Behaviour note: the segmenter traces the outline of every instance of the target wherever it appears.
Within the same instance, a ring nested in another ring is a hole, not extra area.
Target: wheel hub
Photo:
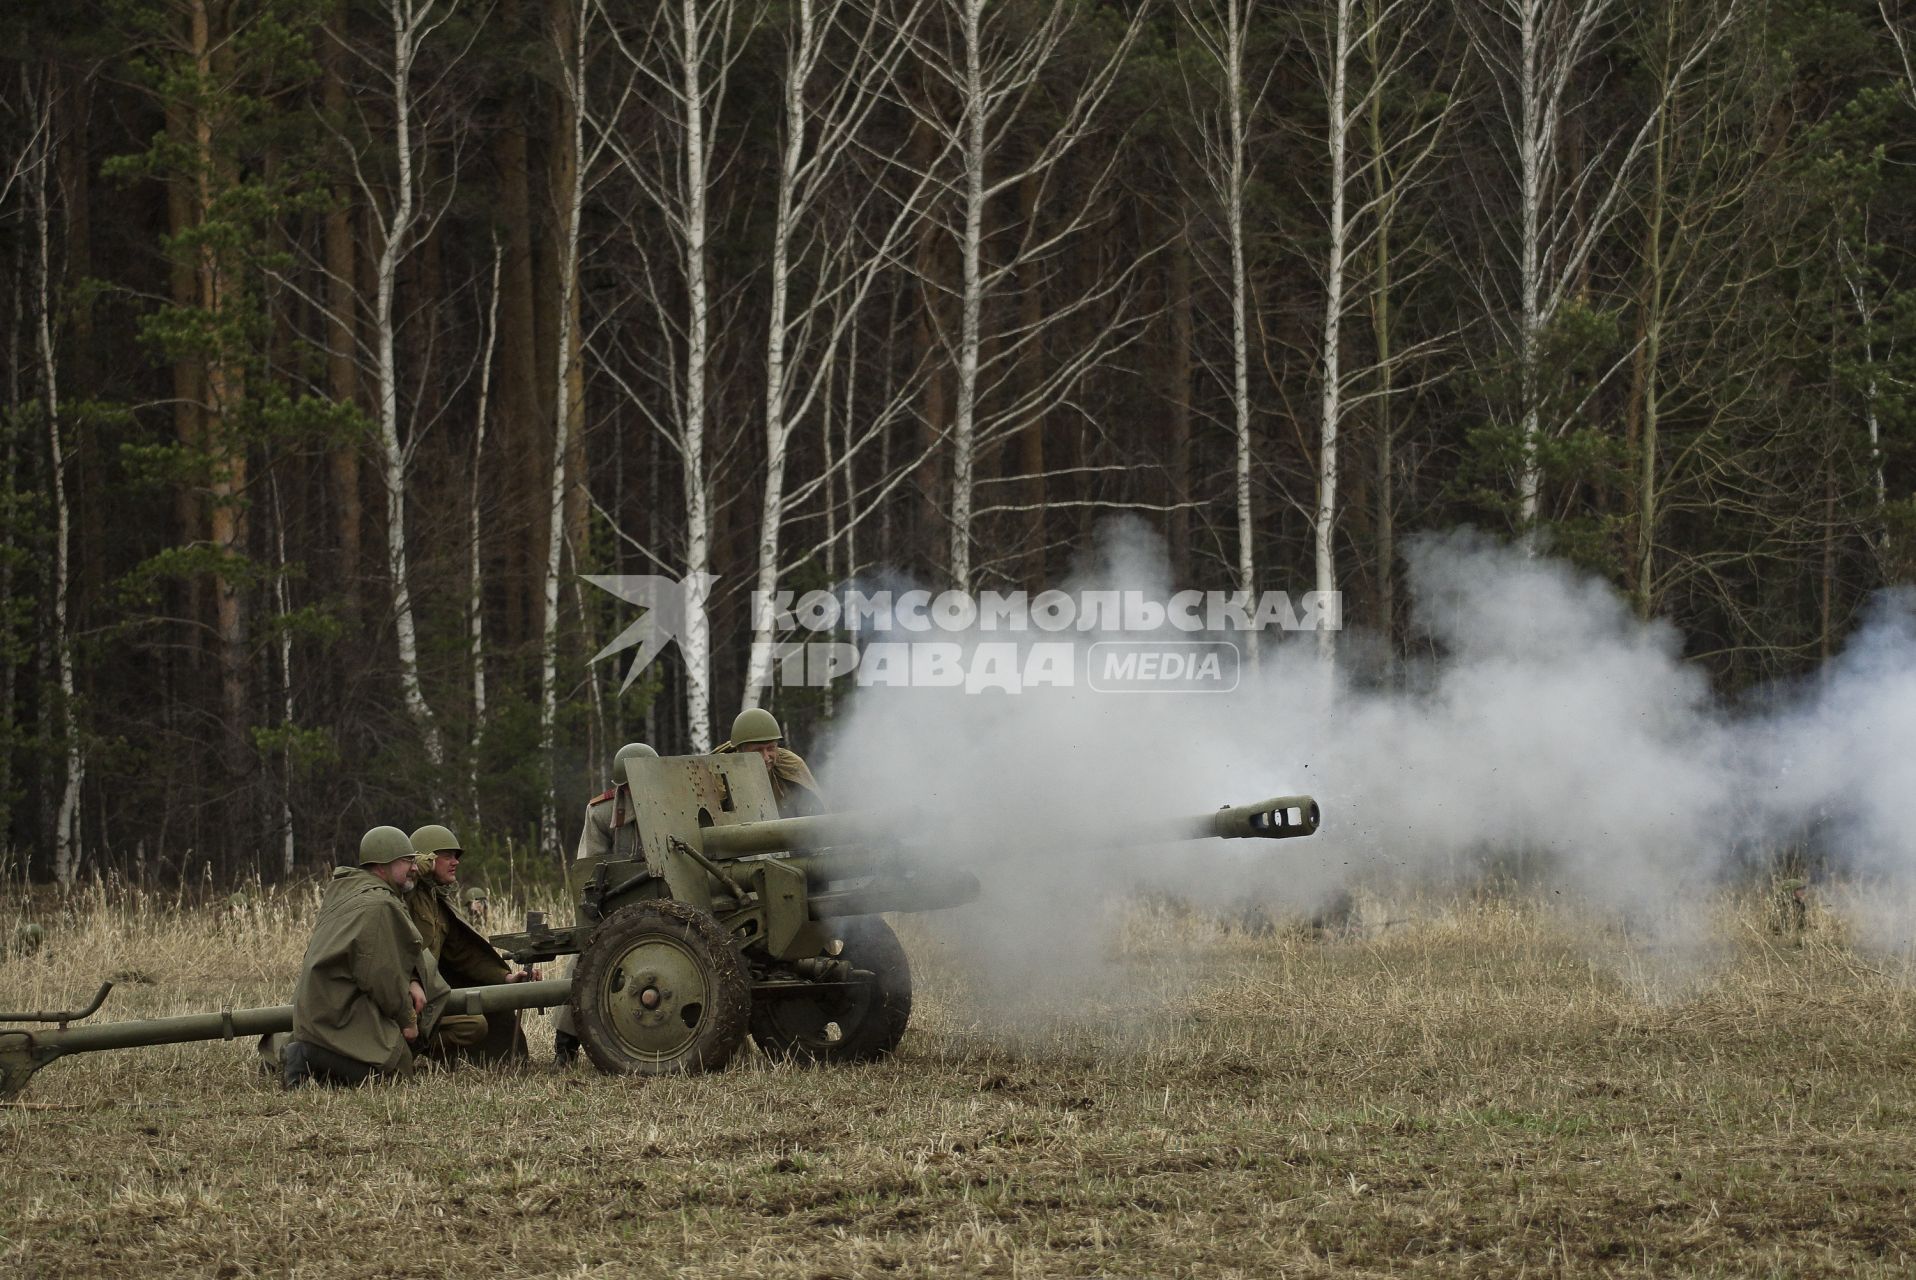
[[[614,1032],[634,1056],[659,1060],[670,1059],[685,1051],[694,1041],[713,996],[698,958],[674,939],[657,939],[641,942],[627,951],[609,971],[604,1002]]]

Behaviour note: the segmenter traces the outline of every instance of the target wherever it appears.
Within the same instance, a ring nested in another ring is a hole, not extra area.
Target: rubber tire
[[[837,1064],[876,1060],[890,1055],[901,1041],[909,1021],[912,1005],[912,980],[908,957],[890,926],[877,915],[834,921],[835,930],[845,945],[839,957],[876,976],[861,993],[829,992],[814,998],[791,996],[769,998],[755,1004],[751,1016],[751,1033],[760,1050],[774,1060],[813,1064]],[[837,1040],[828,1040],[818,1029],[835,1022],[842,1033]]]
[[[722,1069],[743,1042],[752,1008],[750,977],[726,930],[705,912],[682,902],[661,899],[631,904],[615,912],[597,927],[575,970],[569,1006],[580,1041],[593,1064],[603,1073],[648,1076],[686,1074]],[[618,1036],[598,995],[620,961],[634,946],[650,939],[665,941],[691,954],[706,983],[710,1007],[704,1010],[696,1034],[683,1051],[668,1059],[631,1053]]]

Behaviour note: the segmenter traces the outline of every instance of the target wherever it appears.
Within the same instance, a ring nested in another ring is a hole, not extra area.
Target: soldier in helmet
[[[773,714],[761,708],[747,708],[734,719],[729,740],[717,748],[717,752],[754,751],[764,759],[770,776],[776,804],[781,817],[807,816],[824,811],[824,803],[820,787],[803,759],[783,745],[781,729]]]
[[[581,878],[591,872],[586,860],[608,857],[643,857],[643,851],[638,837],[626,776],[625,761],[635,758],[657,758],[658,754],[650,745],[634,742],[621,747],[613,759],[613,785],[589,801],[576,854],[571,888],[577,892]],[[561,1008],[554,1016],[555,1040],[555,1060],[563,1066],[576,1060],[580,1049],[569,1006]],[[569,977],[571,963],[565,965]]]
[[[515,973],[459,911],[457,874],[462,852],[459,840],[447,827],[431,823],[416,830],[410,838],[420,873],[405,897],[408,912],[427,950],[431,952],[446,983],[453,988],[515,982],[536,978],[536,971],[524,970]],[[526,1048],[516,1012],[487,1014],[442,1014],[426,1049],[432,1054],[488,1062],[524,1062]]]
[[[360,843],[359,866],[336,868],[303,961],[294,999],[293,1039],[282,1049],[283,1079],[289,1087],[309,1081],[353,1085],[374,1077],[411,1076],[415,1048],[422,1047],[449,993],[401,898],[416,874],[412,841],[398,828],[382,825],[367,832]]]
[[[589,801],[575,860],[610,855],[617,851],[619,856],[638,856],[637,835],[625,773],[625,762],[632,758],[657,758],[657,751],[644,743],[628,743],[616,753],[613,763],[613,785]]]

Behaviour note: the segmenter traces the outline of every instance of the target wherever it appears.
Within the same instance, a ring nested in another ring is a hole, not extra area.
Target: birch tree
[[[1327,146],[1330,174],[1325,272],[1325,300],[1321,355],[1320,417],[1316,505],[1313,521],[1315,590],[1328,596],[1339,588],[1334,562],[1341,418],[1344,409],[1341,330],[1345,301],[1345,257],[1348,250],[1346,191],[1350,117],[1347,95],[1357,10],[1356,0],[1332,0],[1327,92],[1328,112]],[[1327,660],[1334,654],[1335,632],[1326,626],[1317,630],[1318,655]]]
[[[23,68],[23,96],[34,128],[25,166],[25,186],[29,202],[34,259],[34,346],[39,375],[39,406],[48,444],[48,479],[54,518],[52,557],[50,568],[51,640],[57,690],[54,724],[64,761],[64,778],[54,824],[54,875],[59,884],[71,886],[84,859],[79,813],[86,761],[75,710],[77,698],[73,642],[69,621],[71,574],[71,513],[67,485],[66,426],[61,404],[58,354],[54,334],[55,284],[53,214],[48,192],[58,144],[54,128],[54,75],[48,70],[35,85],[33,70]]]
[[[1185,25],[1217,79],[1211,105],[1201,108],[1190,86],[1186,92],[1197,116],[1203,168],[1210,205],[1223,224],[1227,261],[1224,288],[1229,298],[1231,366],[1229,396],[1234,447],[1233,488],[1237,546],[1236,583],[1247,598],[1256,590],[1256,525],[1252,501],[1253,413],[1250,396],[1251,332],[1249,323],[1250,289],[1246,242],[1246,198],[1253,176],[1249,153],[1248,124],[1262,100],[1268,76],[1253,87],[1246,63],[1252,23],[1258,8],[1255,0],[1183,0],[1181,7]],[[1257,637],[1254,630],[1245,637],[1253,662],[1257,656]]]
[[[406,502],[411,453],[410,442],[402,438],[398,364],[396,298],[402,266],[433,214],[424,202],[424,149],[428,130],[422,127],[414,87],[414,70],[426,41],[451,17],[451,6],[441,7],[439,0],[385,0],[381,13],[390,26],[390,61],[368,59],[383,92],[381,105],[389,107],[394,165],[389,194],[365,157],[355,154],[353,164],[361,199],[372,214],[378,237],[371,338],[382,487],[385,498],[385,549],[403,704],[435,769],[444,763],[444,741],[422,686],[406,527]]]
[[[1135,266],[1105,273],[1088,286],[1054,302],[1037,326],[999,321],[994,304],[1011,288],[1030,288],[1034,272],[1049,279],[1048,263],[1061,249],[1097,223],[1118,152],[1083,173],[1069,172],[1065,162],[1090,139],[1145,17],[1141,6],[1112,45],[1073,81],[1061,64],[1079,10],[1065,0],[1028,7],[987,5],[986,0],[939,0],[939,9],[957,45],[954,52],[920,37],[920,65],[951,109],[913,95],[904,104],[940,142],[938,166],[950,155],[952,172],[940,180],[956,212],[940,226],[954,242],[960,268],[957,335],[941,334],[955,372],[950,447],[953,459],[948,534],[948,579],[960,592],[972,589],[977,458],[1059,404],[1085,374],[1136,338],[1141,330],[1121,302]],[[1040,343],[1082,312],[1109,304],[1113,312],[1085,341],[1056,355],[1053,365],[1033,379],[1016,376]],[[988,260],[987,244],[1006,230],[991,222],[991,208],[1010,192],[1024,192],[1026,207],[1055,210],[1055,217],[1011,227],[1004,252]],[[1040,125],[1035,106],[1041,92],[1048,94],[1051,119]]]
[[[479,800],[479,753],[476,747],[484,731],[487,714],[487,688],[482,557],[482,464],[490,415],[493,366],[498,334],[500,290],[504,250],[495,235],[481,358],[468,492],[467,565],[467,630],[470,670],[471,735],[474,745],[468,754],[468,812],[477,819]]]
[[[1672,580],[1697,574],[1706,558],[1672,557],[1663,532],[1669,516],[1693,517],[1721,500],[1726,478],[1747,467],[1730,429],[1750,415],[1768,413],[1753,390],[1765,380],[1762,363],[1790,343],[1775,327],[1781,318],[1759,300],[1762,276],[1785,268],[1763,228],[1747,216],[1748,205],[1777,184],[1777,170],[1791,159],[1763,142],[1763,120],[1779,105],[1759,60],[1742,42],[1727,42],[1680,83],[1672,83],[1684,51],[1723,20],[1721,10],[1666,2],[1643,11],[1638,35],[1644,64],[1654,83],[1669,86],[1649,139],[1631,213],[1637,221],[1635,315],[1624,432],[1632,469],[1627,486],[1632,517],[1625,575],[1633,602],[1642,617],[1657,611]],[[1763,333],[1763,342],[1734,341],[1732,332]]]
[[[1863,372],[1863,416],[1869,444],[1870,467],[1875,506],[1879,519],[1888,502],[1887,483],[1883,459],[1876,344],[1879,304],[1869,272],[1847,240],[1839,237],[1836,250],[1844,287],[1861,333]],[[1886,548],[1887,532],[1879,529],[1876,540],[1879,550]]]
[[[1388,580],[1391,399],[1402,390],[1394,375],[1397,364],[1428,353],[1447,338],[1439,334],[1403,347],[1393,347],[1389,316],[1391,279],[1389,235],[1397,206],[1427,178],[1448,111],[1413,112],[1387,129],[1383,120],[1383,100],[1408,76],[1425,8],[1408,0],[1330,0],[1321,43],[1311,45],[1328,105],[1325,139],[1329,186],[1325,209],[1324,307],[1321,327],[1317,491],[1312,521],[1315,590],[1329,595],[1342,589],[1335,559],[1344,423],[1368,403],[1380,438],[1379,577]],[[1368,300],[1374,348],[1368,362],[1346,351],[1345,314]],[[1316,632],[1320,657],[1333,657],[1337,631],[1323,627]],[[1368,162],[1353,152],[1368,145]],[[1358,122],[1367,121],[1367,132],[1357,135]]]
[[[686,624],[678,639],[684,666],[684,710],[691,746],[700,753],[711,748],[710,630],[701,587],[712,561],[712,500],[707,438],[714,336],[714,303],[708,259],[713,216],[717,141],[728,76],[743,46],[738,0],[669,0],[651,13],[648,26],[634,29],[599,3],[623,79],[623,88],[603,113],[595,113],[590,123],[622,174],[658,219],[657,225],[628,213],[623,221],[628,247],[640,264],[636,285],[670,338],[664,359],[629,350],[626,357],[649,372],[650,387],[608,373],[631,407],[660,431],[677,458],[684,508],[684,580],[690,585]],[[662,227],[664,248],[654,240]],[[634,119],[649,110],[649,122]]]
[[[559,819],[556,809],[558,783],[554,747],[558,681],[560,573],[566,530],[565,511],[569,492],[568,461],[582,423],[581,313],[579,291],[580,226],[586,190],[586,171],[595,167],[603,140],[587,155],[584,144],[586,109],[586,50],[592,10],[581,0],[560,0],[554,5],[552,33],[561,71],[563,111],[558,171],[562,178],[558,210],[560,231],[558,327],[554,375],[554,415],[543,592],[539,732],[547,784],[542,790],[541,832],[544,852],[555,859],[561,856]]]
[[[883,102],[920,22],[918,4],[889,21],[880,21],[879,9],[837,0],[793,0],[788,20],[781,97],[781,131],[769,266],[769,301],[765,349],[765,482],[761,503],[751,647],[741,705],[753,708],[771,675],[775,612],[770,603],[780,581],[783,526],[792,503],[786,487],[790,443],[806,417],[829,393],[839,351],[867,298],[922,214],[922,197],[929,183],[924,174],[890,205],[883,183],[857,183],[850,167],[874,110]],[[823,469],[827,478],[857,450],[848,447],[845,457]],[[844,51],[841,63],[826,56],[834,42]],[[830,200],[851,185],[856,191],[849,199]],[[836,542],[836,529],[828,531],[827,546]]]
[[[1515,306],[1496,306],[1493,319],[1514,349],[1518,376],[1519,470],[1517,488],[1521,524],[1532,528],[1540,516],[1544,443],[1562,424],[1544,419],[1548,397],[1541,365],[1544,340],[1575,294],[1587,263],[1623,208],[1630,178],[1647,152],[1668,102],[1726,30],[1741,0],[1725,0],[1695,37],[1679,50],[1634,123],[1597,139],[1590,155],[1579,163],[1566,156],[1564,141],[1570,120],[1589,104],[1584,72],[1619,13],[1618,0],[1493,0],[1472,13],[1473,48],[1486,67],[1516,196],[1516,233],[1498,237],[1515,262]]]
[[[281,621],[277,631],[280,684],[281,727],[289,736],[281,751],[283,772],[278,800],[278,823],[281,845],[280,869],[282,876],[290,877],[295,870],[297,854],[292,805],[294,749],[290,734],[295,724],[293,631],[285,622],[291,613],[288,580],[293,570],[287,556],[285,507],[276,476],[272,483],[275,551],[277,559],[273,598]]]

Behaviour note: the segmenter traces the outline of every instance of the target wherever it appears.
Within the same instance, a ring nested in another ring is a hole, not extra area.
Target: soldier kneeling
[[[417,829],[409,839],[419,868],[418,878],[404,896],[407,912],[446,984],[455,988],[511,983],[538,978],[535,970],[512,971],[505,960],[459,911],[457,872],[463,852],[458,838],[443,825],[430,824]],[[516,1011],[487,1014],[442,1014],[422,1051],[436,1058],[519,1065],[528,1060],[527,1046]]]
[[[450,992],[408,915],[401,894],[411,885],[417,870],[411,840],[397,828],[380,825],[361,838],[359,866],[336,868],[308,946],[294,997],[293,1039],[282,1048],[283,1081],[289,1088],[310,1081],[351,1086],[373,1078],[410,1076],[423,1027],[429,1034]]]

